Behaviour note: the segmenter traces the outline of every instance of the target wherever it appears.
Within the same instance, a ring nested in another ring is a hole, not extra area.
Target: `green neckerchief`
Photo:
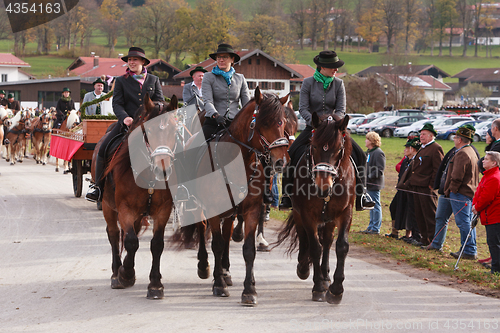
[[[68,98],[61,96],[61,100],[65,102],[69,102],[71,100],[71,96],[66,97]]]
[[[316,70],[313,77],[314,77],[315,80],[320,83],[323,83],[324,90],[327,90],[330,85],[334,79],[334,77],[329,77],[325,76],[322,74],[317,70]]]

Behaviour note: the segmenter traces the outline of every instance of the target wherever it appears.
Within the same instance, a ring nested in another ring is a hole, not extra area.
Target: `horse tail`
[[[283,243],[288,242],[288,248],[286,251],[287,254],[290,255],[294,252],[297,247],[298,243],[298,236],[296,231],[294,218],[293,216],[293,212],[291,212],[285,221],[284,225],[281,229],[278,234],[277,241],[273,244],[273,248],[277,247]]]
[[[175,231],[170,238],[170,243],[172,248],[177,251],[192,247],[199,242],[200,237],[205,237],[205,235],[200,235],[200,229],[198,223],[190,224],[191,225],[184,226]],[[205,222],[198,222],[201,223],[207,223]]]

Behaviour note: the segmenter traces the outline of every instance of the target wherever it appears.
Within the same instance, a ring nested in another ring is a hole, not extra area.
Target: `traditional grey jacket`
[[[231,84],[228,86],[225,80],[222,76],[208,72],[203,76],[202,87],[202,97],[205,105],[206,117],[212,117],[216,112],[229,119],[233,119],[239,111],[241,107],[245,105],[250,99],[249,89],[245,78],[242,74],[234,73],[232,77]]]
[[[185,84],[185,85],[183,89],[183,101],[185,106],[190,105],[196,104],[198,100],[198,106],[202,108],[203,109],[202,93],[198,88],[193,82],[192,82]]]
[[[376,149],[367,152],[367,189],[373,191],[380,190],[384,188],[384,174],[386,163],[386,158],[384,152],[378,146]]]
[[[346,98],[345,89],[342,79],[335,78],[325,92],[323,87],[323,83],[317,82],[313,77],[309,77],[304,80],[300,91],[299,108],[299,112],[306,121],[308,125],[311,125],[312,113],[315,112],[319,115],[330,114],[334,113],[341,117],[345,117],[346,103]]]
[[[85,114],[88,115],[96,115],[96,110],[98,105],[101,105],[101,113],[102,111],[102,102],[86,107]],[[97,98],[93,91],[85,94],[82,104],[88,102],[90,102],[96,99]],[[105,93],[103,92],[100,97],[102,97]]]

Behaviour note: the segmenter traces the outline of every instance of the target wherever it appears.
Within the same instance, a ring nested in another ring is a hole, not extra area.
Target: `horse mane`
[[[0,119],[1,119],[8,115],[8,113],[6,109],[2,107],[0,107]]]
[[[12,119],[11,117],[11,122],[12,122],[9,128],[9,130],[10,130],[14,128],[19,125],[19,121],[21,120],[22,112],[23,111],[20,111],[16,113],[16,114]]]
[[[128,131],[124,136],[123,140],[121,144],[116,151],[105,172],[106,176],[113,168],[118,174],[122,174],[129,169],[131,165],[130,160],[130,156],[128,146],[128,138],[130,134],[138,127],[149,120],[154,118],[164,113],[172,111],[165,104],[163,109],[160,112],[160,108],[156,103],[155,106],[148,114],[148,110],[142,104],[137,111],[136,116]]]
[[[314,134],[311,139],[311,143],[319,147],[322,147],[328,144],[331,148],[331,144],[337,141],[343,134],[345,139],[344,144],[345,151],[344,156],[350,156],[352,148],[350,139],[349,135],[346,130],[342,133],[339,133],[338,125],[343,121],[337,117],[334,117],[334,121],[325,121],[330,116],[324,115],[320,117],[321,122],[318,128],[316,128]]]

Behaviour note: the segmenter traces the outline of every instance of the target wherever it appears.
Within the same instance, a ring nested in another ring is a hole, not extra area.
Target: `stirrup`
[[[370,210],[374,209],[375,203],[369,195],[370,194],[364,193],[361,197],[361,208],[364,210]]]
[[[184,202],[184,210],[187,211],[193,211],[197,210],[200,205],[199,205],[198,201],[195,196],[192,195],[188,197],[190,198]]]
[[[280,206],[279,204],[279,209],[280,211],[285,210],[285,211],[290,209],[292,208],[292,204],[291,199],[289,196],[285,195],[283,195],[281,199]]]
[[[100,188],[100,187],[95,184],[91,184],[89,187],[89,189],[85,197],[85,199],[91,202],[95,203],[101,201],[101,198],[102,192]]]
[[[175,201],[180,202],[184,202],[188,201],[190,197],[188,189],[183,185],[178,185],[177,190],[177,192],[175,196]]]

